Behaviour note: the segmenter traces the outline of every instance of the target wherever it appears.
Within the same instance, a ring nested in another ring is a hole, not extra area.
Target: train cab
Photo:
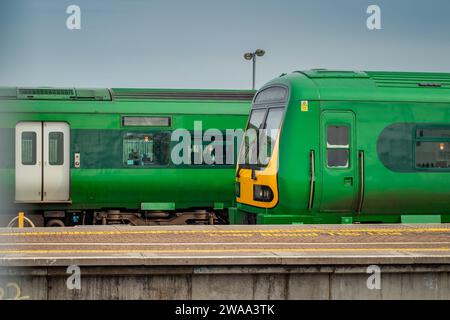
[[[279,140],[289,92],[288,87],[281,85],[270,85],[260,90],[254,99],[249,119],[243,139],[239,156],[237,169],[236,194],[238,203],[250,206],[255,206],[261,208],[271,208],[275,207],[278,201],[278,187],[277,183],[278,161]]]
[[[315,69],[284,74],[261,88],[254,97],[236,168],[236,209],[230,211],[230,223],[282,224],[301,223],[397,223],[407,221],[434,222],[450,222],[449,190],[450,154],[447,149],[450,138],[450,97],[449,93],[450,74],[441,73],[355,71],[341,71]]]

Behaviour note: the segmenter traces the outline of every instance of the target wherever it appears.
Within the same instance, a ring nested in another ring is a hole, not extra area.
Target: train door
[[[67,123],[59,122],[22,122],[17,124],[16,129],[16,162],[15,166],[16,180],[16,201],[21,202],[65,202],[70,200],[70,163],[69,159],[70,151],[70,128]]]
[[[322,189],[320,205],[320,210],[330,212],[350,212],[355,210],[355,203],[357,195],[358,178],[357,171],[356,139],[355,134],[355,117],[353,112],[349,111],[324,111],[321,116],[321,156],[322,178]]]
[[[15,173],[16,185],[15,193],[16,201],[29,201],[33,202],[42,200],[42,126],[41,122],[23,122],[16,125],[15,146]]]

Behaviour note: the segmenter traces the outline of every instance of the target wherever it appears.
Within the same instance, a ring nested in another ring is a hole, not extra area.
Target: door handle
[[[357,210],[356,209],[357,213],[361,213],[363,205],[365,188],[365,168],[364,151],[360,150],[359,153],[359,158],[360,164],[359,162],[360,171],[360,175],[359,180],[360,178],[359,189],[359,198]]]
[[[315,181],[316,177],[315,176],[315,152],[316,151],[312,150],[310,152],[310,188],[308,206],[308,211],[312,211],[314,197]]]
[[[353,177],[344,177],[344,185],[348,186],[352,186],[353,184]]]

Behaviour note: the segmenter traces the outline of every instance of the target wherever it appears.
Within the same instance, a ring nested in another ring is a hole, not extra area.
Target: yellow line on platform
[[[137,235],[142,234],[207,234],[215,235],[240,234],[268,234],[281,233],[285,234],[290,233],[318,233],[332,235],[351,235],[357,233],[376,233],[377,235],[385,233],[389,236],[389,233],[413,233],[433,233],[448,232],[450,235],[450,228],[388,228],[373,229],[369,228],[361,229],[312,229],[259,229],[251,230],[253,229],[242,230],[238,229],[230,230],[137,230],[115,231],[66,231],[20,232],[0,232],[0,236],[40,236],[73,235],[122,235],[133,234]]]
[[[450,252],[450,247],[440,247],[436,248],[263,248],[259,249],[255,248],[241,249],[171,249],[139,250],[135,249],[127,250],[107,250],[98,249],[76,250],[65,250],[61,249],[49,250],[0,250],[0,254],[39,254],[72,253],[238,253],[257,252],[255,253],[264,252],[353,252],[376,251],[396,251],[413,252],[417,251],[422,252],[431,252],[435,251],[446,252]]]
[[[425,244],[440,245],[450,245],[450,241],[437,241],[427,242],[413,241],[409,242],[401,241],[387,241],[383,242],[171,242],[162,243],[160,242],[140,242],[142,243],[134,242],[7,242],[0,243],[0,247],[31,246],[31,247],[42,246],[58,246],[62,247],[67,246],[88,246],[92,247],[97,246],[132,246],[139,247],[162,246],[166,247],[171,246],[236,246],[276,246],[282,245],[287,246],[298,245],[305,246],[344,245],[387,245],[385,244],[394,245],[421,245]]]

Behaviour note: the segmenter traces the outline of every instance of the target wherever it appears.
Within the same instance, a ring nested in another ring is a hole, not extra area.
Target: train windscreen
[[[259,109],[254,109],[251,113],[249,122],[245,134],[242,149],[239,158],[239,165],[250,167],[265,167],[268,163],[272,155],[275,144],[280,130],[284,112],[284,108],[280,107],[273,107],[275,108]]]

